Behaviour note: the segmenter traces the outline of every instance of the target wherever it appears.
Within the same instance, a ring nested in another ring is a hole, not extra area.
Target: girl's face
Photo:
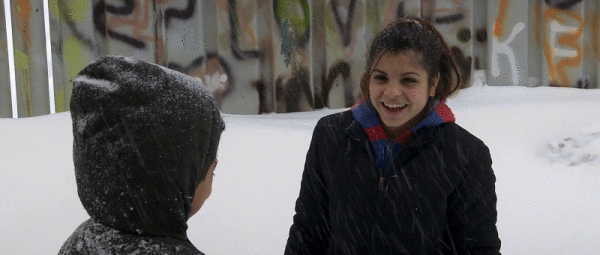
[[[413,125],[412,121],[425,107],[431,90],[435,90],[439,78],[434,78],[431,86],[429,86],[428,77],[428,73],[421,63],[422,55],[414,53],[413,51],[403,51],[396,54],[387,52],[383,54],[372,70],[369,82],[369,97],[380,118],[386,131],[407,131]]]
[[[217,163],[216,159],[210,166],[208,170],[204,179],[200,183],[197,188],[192,202],[190,215],[187,217],[189,218],[199,211],[203,204],[209,197],[212,191],[212,185],[214,173]]]

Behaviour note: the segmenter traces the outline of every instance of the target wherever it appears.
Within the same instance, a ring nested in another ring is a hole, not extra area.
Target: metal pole
[[[47,64],[48,78],[49,98],[49,102],[50,114],[54,114],[56,112],[55,107],[55,98],[54,93],[53,74],[52,56],[51,45],[50,27],[49,14],[49,9],[48,0],[44,0],[43,3],[44,12],[45,34],[46,46]]]
[[[12,31],[12,24],[11,9],[10,0],[4,0],[4,7],[6,22],[7,44],[7,52],[9,63],[9,71],[11,91],[12,111],[12,118],[18,118],[17,99],[16,85],[15,70],[14,55],[14,51]]]

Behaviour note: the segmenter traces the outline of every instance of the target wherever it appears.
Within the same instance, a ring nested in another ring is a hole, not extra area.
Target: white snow
[[[72,81],[75,82],[80,82],[88,84],[93,85],[111,92],[116,90],[118,88],[117,84],[112,83],[111,81],[100,79],[91,78],[85,75],[80,75],[82,76],[78,76]]]
[[[498,228],[502,243],[502,254],[598,254],[600,247],[600,144],[600,90],[584,90],[565,88],[490,87],[477,84],[448,100],[459,124],[480,138],[489,146],[497,179],[498,211]],[[208,254],[283,254],[299,189],[304,160],[314,126],[320,117],[340,110],[321,110],[314,112],[252,116],[225,115],[226,126],[219,151],[219,164],[216,169],[212,195],[197,214],[189,222],[189,238],[199,249]],[[72,128],[69,112],[54,115],[22,119],[0,119],[0,236],[0,250],[2,254],[56,254],[62,244],[78,225],[88,218],[77,197],[72,158]]]

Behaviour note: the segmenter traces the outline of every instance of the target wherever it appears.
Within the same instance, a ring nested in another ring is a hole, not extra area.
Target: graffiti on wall
[[[525,24],[522,22],[517,23],[512,29],[511,33],[502,41],[500,41],[504,35],[506,15],[509,9],[509,0],[501,0],[498,16],[493,27],[493,33],[491,57],[491,75],[495,77],[499,77],[501,72],[499,61],[500,56],[503,55],[508,59],[509,68],[512,85],[519,85],[519,74],[518,65],[515,53],[510,44],[520,32],[525,28]]]
[[[583,71],[583,62],[584,54],[583,45],[585,40],[591,40],[592,48],[596,49],[598,42],[598,15],[585,15],[582,8],[583,0],[545,0],[543,5],[536,5],[536,17],[540,25],[536,26],[536,35],[542,38],[535,38],[538,44],[542,43],[543,53],[547,67],[547,74],[549,82],[548,86],[557,86],[586,88],[591,86],[590,81],[590,75]],[[586,27],[591,27],[591,35],[585,35],[584,31]]]
[[[473,62],[473,57],[470,52],[472,44],[477,43],[477,41],[472,42],[473,29],[471,23],[471,1],[465,0],[441,0],[436,1],[421,1],[429,12],[424,13],[424,18],[432,22],[444,37],[447,41],[453,56],[460,71],[462,79],[461,86],[466,88],[470,82],[471,71]]]
[[[582,46],[579,40],[583,33],[583,19],[577,13],[567,10],[563,10],[554,8],[550,8],[544,11],[543,23],[546,24],[544,33],[545,37],[544,44],[544,54],[547,62],[549,75],[552,86],[571,86],[570,78],[567,72],[567,68],[580,66],[582,59]]]
[[[586,65],[586,61],[600,61],[600,14],[587,10],[588,0],[541,0],[524,2],[507,0],[491,0],[481,8],[476,0],[390,0],[373,2],[362,0],[334,0],[320,1],[298,0],[274,0],[264,1],[230,0],[203,1],[193,0],[103,0],[88,1],[66,0],[50,0],[52,29],[60,28],[52,36],[57,111],[67,111],[70,92],[69,80],[84,66],[98,56],[109,54],[123,54],[154,62],[202,79],[213,93],[222,109],[238,113],[292,112],[328,107],[332,108],[347,107],[356,102],[360,96],[359,81],[364,69],[366,51],[374,34],[394,19],[410,15],[419,16],[432,22],[446,39],[463,77],[462,87],[467,86],[473,69],[489,68],[492,77],[500,78],[503,83],[514,85],[533,79],[544,81],[545,86],[597,87],[598,71]],[[36,39],[31,27],[35,25],[27,17],[37,13],[30,0],[14,1],[17,12],[16,32],[25,44]],[[522,55],[525,50],[540,52],[534,58],[541,71],[533,74],[522,67],[533,57]],[[15,50],[16,64],[32,63],[30,54],[24,48]],[[522,42],[534,39],[538,48],[529,47]],[[483,12],[493,16],[486,22],[480,22]],[[528,6],[529,13],[521,18],[522,8],[514,6]],[[36,95],[31,94],[26,105],[30,108]],[[523,33],[526,26],[534,36]]]

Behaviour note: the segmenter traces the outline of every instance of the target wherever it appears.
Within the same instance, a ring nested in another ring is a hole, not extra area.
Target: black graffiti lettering
[[[136,4],[134,0],[122,0],[122,4],[117,6],[113,5],[108,5],[103,1],[98,2],[94,7],[93,12],[93,17],[94,25],[97,31],[104,36],[123,42],[135,48],[142,49],[146,47],[146,43],[143,41],[127,35],[109,29],[106,24],[106,14],[121,16],[131,15],[135,10],[135,8],[140,8]],[[171,19],[180,19],[184,20],[192,17],[195,11],[196,1],[194,0],[188,0],[187,8],[183,9],[170,8],[165,11],[165,18],[166,26],[169,26]]]
[[[116,7],[111,5],[106,5],[104,1],[100,1],[93,9],[93,19],[95,27],[99,33],[106,37],[110,37],[128,44],[136,48],[141,49],[146,47],[146,44],[142,41],[117,32],[111,30],[107,28],[106,23],[106,12],[117,15],[127,15],[132,13],[135,7],[135,2],[132,0],[123,0],[124,6],[120,7]]]
[[[180,65],[180,64],[172,62],[169,62],[166,66],[167,68],[180,72],[185,73],[184,69],[186,69]]]
[[[463,20],[465,16],[461,13],[457,13],[455,14],[451,14],[446,16],[435,18],[435,23],[440,24],[445,24],[454,23]]]
[[[405,11],[404,2],[402,2],[398,4],[396,11],[396,16],[399,20],[399,18],[404,18],[406,16]]]
[[[188,0],[188,3],[186,9],[180,9],[170,8],[165,11],[164,15],[165,17],[166,27],[168,27],[170,23],[170,20],[174,18],[177,19],[185,20],[190,18],[194,15],[196,6],[196,0]]]
[[[583,1],[581,0],[545,0],[545,3],[551,7],[554,8],[561,9],[566,10],[564,9],[569,9],[575,5]]]
[[[192,73],[204,65],[212,60],[216,60],[223,71],[227,78],[227,85],[224,90],[220,90],[215,96],[218,102],[225,96],[230,93],[235,85],[235,80],[232,74],[231,69],[227,62],[217,53],[213,52],[208,52],[205,56],[201,56],[193,60],[190,64],[185,67],[175,62],[169,62],[167,65],[168,68],[187,74],[191,76],[196,76]],[[206,78],[204,77],[196,77],[199,78]]]
[[[259,105],[258,114],[267,113],[272,112],[269,110],[270,108],[267,104],[267,91],[266,93],[267,86],[265,81],[261,79],[262,80],[253,81],[252,86],[257,90],[259,99]]]
[[[116,15],[128,15],[132,13],[135,9],[135,1],[133,0],[120,0],[123,2],[123,6],[106,5],[106,6],[105,10],[110,13]],[[102,4],[105,1],[101,1]]]
[[[239,31],[239,22],[236,9],[237,9],[236,0],[228,0],[229,9],[229,13],[230,31],[231,46],[234,57],[239,60],[259,58],[263,59],[264,53],[260,50],[242,50],[239,45],[238,35]]]
[[[281,107],[285,105],[285,98],[283,84],[283,77],[281,77],[281,76],[276,79],[275,84],[275,101],[276,99],[275,111],[279,113],[280,112],[285,112],[285,108]]]
[[[471,38],[471,31],[469,28],[463,27],[458,31],[457,36],[458,41],[462,42],[463,43],[467,43]]]
[[[347,63],[343,61],[340,61],[333,66],[329,71],[325,82],[323,86],[322,93],[322,99],[325,106],[329,106],[328,97],[329,99],[329,94],[332,88],[337,77],[341,74],[344,86],[344,95],[345,107],[350,107],[354,102],[352,94],[352,88],[349,86],[351,70],[351,66]]]
[[[339,29],[342,36],[342,44],[345,48],[350,45],[352,38],[352,22],[354,14],[355,4],[356,6],[356,0],[351,0],[348,10],[347,16],[347,20],[345,22],[341,20],[340,14],[338,10],[338,4],[336,0],[331,0],[331,6],[336,23]]]
[[[312,93],[310,87],[310,80],[308,71],[304,68],[300,68],[294,73],[292,78],[286,83],[283,91],[285,99],[286,112],[296,112],[301,111],[300,104],[303,98],[307,101],[311,108],[314,108],[313,98]]]
[[[477,41],[477,42],[484,43],[487,41],[487,31],[485,27],[483,28],[477,29],[475,37]]]

